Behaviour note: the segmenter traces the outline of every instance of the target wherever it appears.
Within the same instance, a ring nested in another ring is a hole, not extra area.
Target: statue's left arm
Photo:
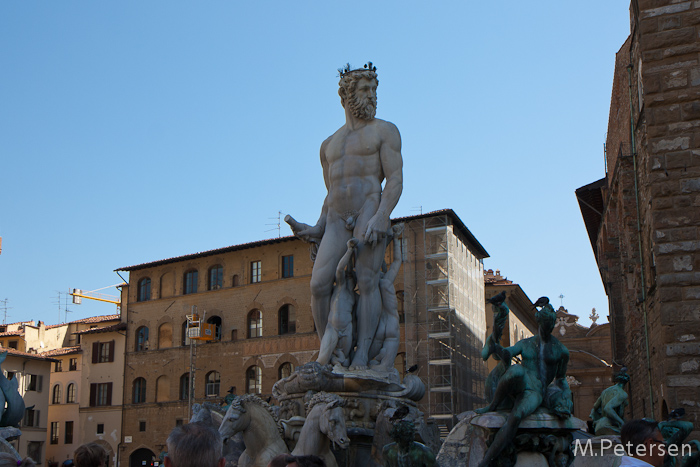
[[[363,241],[375,245],[380,236],[385,235],[390,225],[390,216],[398,201],[402,192],[403,186],[401,147],[401,138],[398,129],[392,123],[384,122],[380,129],[382,143],[380,147],[379,155],[382,169],[386,182],[381,194],[381,199],[377,212],[370,220]]]

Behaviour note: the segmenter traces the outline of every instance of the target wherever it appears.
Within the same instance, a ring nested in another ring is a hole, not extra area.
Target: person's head
[[[74,462],[76,467],[103,467],[107,465],[107,453],[104,447],[96,443],[88,443],[80,446],[74,451]]]
[[[226,461],[222,456],[222,438],[217,430],[206,424],[195,422],[176,427],[170,434],[166,442],[168,453],[164,461],[166,467],[224,467]]]
[[[656,422],[652,420],[641,419],[627,421],[621,429],[621,441],[628,454],[650,464],[655,467],[659,467],[663,466],[665,450],[665,442]]]
[[[365,120],[369,120],[373,119],[376,113],[377,100],[376,91],[378,85],[378,81],[375,67],[369,62],[365,67],[355,70],[350,70],[349,65],[344,69],[340,69],[339,94],[343,107],[348,109],[355,118]]]
[[[614,377],[614,381],[623,385],[627,384],[629,382],[630,378],[629,374],[627,372],[626,368],[622,368]]]
[[[551,334],[555,326],[556,322],[556,314],[553,309],[551,305],[547,304],[535,313],[535,318],[541,330],[547,335]]]
[[[412,420],[401,420],[394,424],[390,433],[390,437],[400,446],[404,449],[409,448],[415,437],[415,426]]]
[[[0,452],[0,467],[36,467],[36,463],[30,458],[26,457],[20,460],[12,454],[5,452]]]
[[[286,467],[326,467],[324,460],[318,456],[314,455],[293,456],[289,455],[285,455],[284,459]]]

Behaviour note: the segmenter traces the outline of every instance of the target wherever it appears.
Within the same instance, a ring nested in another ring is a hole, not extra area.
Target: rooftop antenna
[[[7,298],[3,300],[0,300],[0,303],[2,303],[1,307],[3,314],[3,324],[6,324],[7,316],[8,316],[7,311],[7,310],[13,308],[7,306],[8,299]]]
[[[560,301],[560,306],[563,307],[563,298],[566,297],[562,294],[559,295]]]
[[[69,310],[68,307],[68,298],[70,295],[70,290],[69,288],[69,292],[64,295],[65,300],[64,303],[64,322],[67,323],[67,313],[71,312],[72,314],[72,310]]]
[[[419,206],[411,208],[411,211],[419,211],[419,212],[422,216],[423,212],[422,205]]]
[[[270,224],[266,224],[264,225],[271,226],[275,226],[271,229],[269,229],[264,232],[268,232],[276,230],[277,230],[279,239],[281,236],[281,211],[278,211],[278,215],[277,217],[267,218],[269,219],[278,221],[275,223]]]

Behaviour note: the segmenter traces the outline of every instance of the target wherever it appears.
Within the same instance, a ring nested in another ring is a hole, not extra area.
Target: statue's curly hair
[[[315,405],[320,404],[328,404],[332,407],[337,407],[335,406],[344,407],[346,404],[346,400],[339,396],[338,395],[321,391],[313,395],[313,397],[306,403],[305,407],[307,415],[312,409]]]

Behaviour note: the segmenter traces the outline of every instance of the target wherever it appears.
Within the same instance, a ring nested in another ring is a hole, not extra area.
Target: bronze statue
[[[390,436],[395,442],[385,446],[382,453],[385,467],[431,467],[435,465],[435,456],[431,450],[426,446],[415,441],[415,427],[413,422],[409,420],[402,420],[395,423],[391,431]]]
[[[566,373],[569,357],[568,349],[555,338],[552,334],[556,320],[556,313],[546,297],[541,297],[534,305],[541,307],[534,316],[539,325],[538,335],[520,341],[510,347],[504,349],[498,342],[501,336],[494,336],[487,343],[489,350],[482,354],[497,353],[507,368],[497,383],[493,398],[488,406],[475,411],[481,413],[496,411],[504,402],[504,407],[508,406],[508,400],[513,402],[505,423],[497,432],[479,467],[486,467],[492,464],[507,446],[512,443],[522,420],[537,410],[541,405],[560,418],[569,418],[573,406],[570,389],[566,380]],[[521,355],[521,364],[510,365],[511,358]],[[495,320],[503,317],[496,315]],[[497,331],[497,322],[493,331]]]
[[[624,411],[628,403],[628,395],[624,389],[630,378],[626,371],[625,367],[617,375],[616,373],[614,380],[616,384],[610,387],[605,389],[595,403],[590,413],[590,417],[593,422],[594,434],[597,436],[619,434],[621,429],[624,424]]]

